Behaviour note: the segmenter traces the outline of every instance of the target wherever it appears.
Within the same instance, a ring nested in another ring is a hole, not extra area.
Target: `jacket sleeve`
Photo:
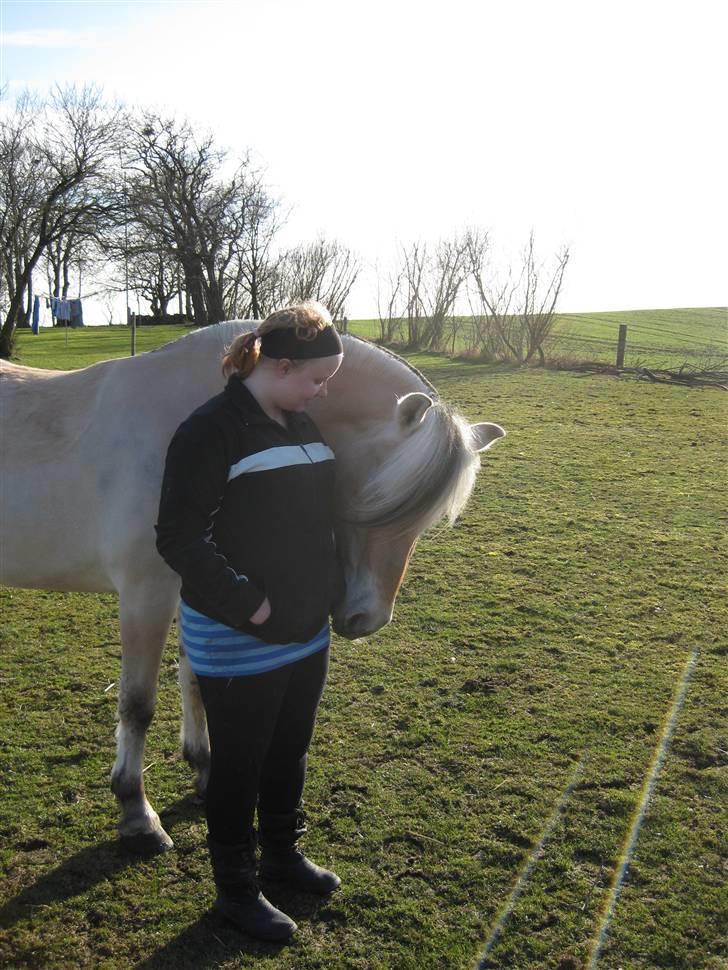
[[[247,623],[265,599],[265,594],[232,568],[225,556],[219,551],[212,537],[214,517],[220,506],[227,481],[229,466],[223,431],[214,421],[193,415],[179,427],[170,444],[167,454],[156,530],[158,551],[170,567],[180,575],[184,585],[214,607],[217,616],[229,626],[238,627]]]

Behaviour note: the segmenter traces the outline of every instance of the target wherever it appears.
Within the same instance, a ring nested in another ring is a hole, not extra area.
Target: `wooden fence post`
[[[618,345],[617,350],[616,367],[620,369],[624,367],[624,358],[626,345],[627,325],[621,324],[620,323],[619,328]]]

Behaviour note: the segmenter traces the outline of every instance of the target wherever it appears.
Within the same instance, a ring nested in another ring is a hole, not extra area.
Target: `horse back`
[[[5,471],[21,465],[53,462],[66,456],[88,428],[94,416],[99,390],[107,369],[103,364],[72,372],[37,369],[0,361],[0,453]]]

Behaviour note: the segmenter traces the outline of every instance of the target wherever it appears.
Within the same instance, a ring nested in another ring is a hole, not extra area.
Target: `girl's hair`
[[[222,366],[223,374],[227,377],[234,373],[241,378],[247,378],[256,365],[261,355],[261,338],[271,331],[281,329],[295,329],[297,338],[305,340],[314,339],[318,332],[333,324],[330,313],[321,303],[314,301],[308,301],[273,312],[261,323],[256,330],[239,335],[232,343],[223,356]]]

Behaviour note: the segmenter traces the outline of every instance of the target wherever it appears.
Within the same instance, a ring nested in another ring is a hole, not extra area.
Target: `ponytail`
[[[248,377],[255,367],[260,356],[260,336],[256,330],[237,336],[223,356],[222,367],[223,375],[227,378],[233,373],[238,374],[241,379]]]

